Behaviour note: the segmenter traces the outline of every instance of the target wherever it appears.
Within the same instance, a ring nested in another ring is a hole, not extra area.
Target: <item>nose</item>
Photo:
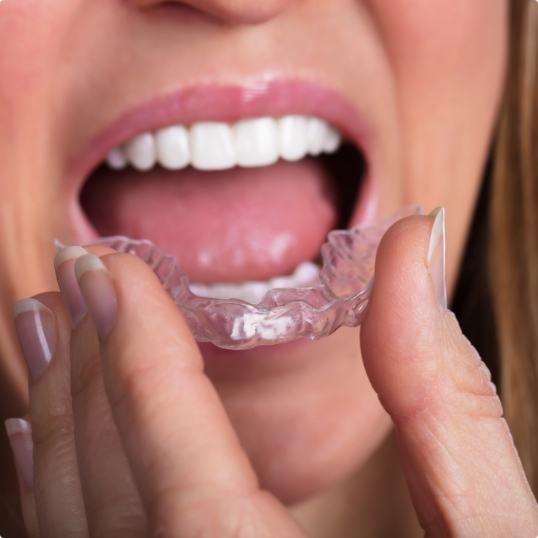
[[[233,24],[257,24],[265,22],[275,17],[297,0],[131,0],[136,5],[147,8],[154,7],[161,5],[171,5],[175,4],[179,5],[188,6],[198,11],[206,13],[225,22]]]

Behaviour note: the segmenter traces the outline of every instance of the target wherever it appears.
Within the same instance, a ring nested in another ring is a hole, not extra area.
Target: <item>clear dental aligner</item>
[[[91,244],[98,244],[135,255],[143,260],[152,268],[171,297],[181,310],[196,339],[201,342],[209,342],[224,349],[243,350],[262,345],[272,345],[305,337],[314,340],[329,335],[342,326],[358,326],[362,321],[370,293],[374,272],[375,255],[381,238],[391,224],[408,215],[420,213],[420,209],[406,207],[395,216],[379,225],[331,231],[321,249],[322,265],[315,283],[309,287],[293,288],[278,288],[269,290],[257,304],[237,299],[219,299],[203,297],[194,294],[188,277],[179,267],[174,257],[164,253],[149,240],[133,240],[123,236],[101,238]]]

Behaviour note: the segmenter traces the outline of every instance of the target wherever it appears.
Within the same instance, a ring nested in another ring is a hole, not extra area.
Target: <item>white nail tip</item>
[[[78,246],[68,246],[58,251],[55,257],[54,262],[55,269],[57,269],[65,262],[69,260],[76,259],[80,257],[88,254],[88,251],[82,247]]]
[[[19,315],[25,312],[35,312],[38,310],[44,310],[48,308],[38,300],[31,298],[26,298],[18,301],[14,303],[12,310],[13,318],[15,318]]]
[[[441,247],[444,255],[446,250],[445,239],[445,208],[440,207],[433,210],[430,215],[434,220],[431,231],[427,260],[430,265],[434,254],[440,240],[444,242]]]
[[[93,271],[107,271],[106,267],[99,257],[89,254],[87,254],[77,259],[75,266],[75,274],[78,281],[85,273]]]
[[[5,427],[7,435],[10,436],[17,434],[31,434],[31,430],[32,431],[30,422],[24,419],[18,418],[10,418],[5,420]]]

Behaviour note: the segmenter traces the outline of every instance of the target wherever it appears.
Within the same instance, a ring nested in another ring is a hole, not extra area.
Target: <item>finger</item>
[[[75,314],[75,327],[71,335],[71,392],[79,470],[89,529],[91,536],[107,536],[136,538],[146,536],[146,523],[145,516],[110,410],[104,388],[99,351],[99,345],[92,320],[84,315],[86,309],[74,273],[74,260],[80,251],[79,247],[68,247],[58,253],[55,262],[58,279],[66,304],[72,304],[71,312],[79,308],[83,311]]]
[[[62,536],[83,537],[87,536],[86,520],[79,480],[73,433],[73,422],[70,393],[69,351],[69,331],[65,327],[67,318],[59,293],[48,293],[18,302],[14,309],[16,330],[30,374],[30,411],[34,449],[34,493],[41,536]]]
[[[172,302],[149,267],[132,255],[116,254],[104,258],[108,271],[98,257],[84,256],[78,259],[75,266],[79,284],[100,336],[104,380],[113,415],[119,430],[150,521],[151,530],[167,536],[240,535],[245,532],[253,536],[297,536],[300,532],[285,510],[269,495],[260,491],[252,468],[236,437],[214,388],[203,372],[203,362],[197,346],[176,305]]]
[[[24,523],[27,534],[30,538],[36,538],[39,536],[33,484],[33,447],[31,425],[27,419],[19,418],[10,418],[5,421],[5,427],[12,451],[18,479],[19,495]]]
[[[62,249],[57,252],[54,262],[57,281],[61,290],[69,289],[71,293],[63,293],[62,297],[73,326],[77,325],[86,313],[86,306],[77,283],[74,270],[74,264],[77,257],[85,254],[88,252],[100,256],[115,252],[111,249],[103,246],[96,246],[90,247],[86,250],[78,246],[70,246]]]
[[[525,477],[506,423],[502,416],[502,407],[486,367],[461,331],[455,318],[444,306],[444,211],[434,217],[412,217],[395,224],[384,237],[377,253],[375,280],[366,318],[361,329],[361,344],[365,367],[380,400],[393,419],[401,447],[406,476],[420,521],[428,536],[530,536],[538,531],[537,507]]]

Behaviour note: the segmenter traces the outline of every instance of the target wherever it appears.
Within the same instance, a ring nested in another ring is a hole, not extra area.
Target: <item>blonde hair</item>
[[[491,183],[489,219],[489,280],[497,330],[500,377],[500,391],[507,419],[534,493],[538,494],[538,3],[534,0],[510,0],[511,10],[510,24],[511,42],[504,102],[500,115],[495,145]]]

